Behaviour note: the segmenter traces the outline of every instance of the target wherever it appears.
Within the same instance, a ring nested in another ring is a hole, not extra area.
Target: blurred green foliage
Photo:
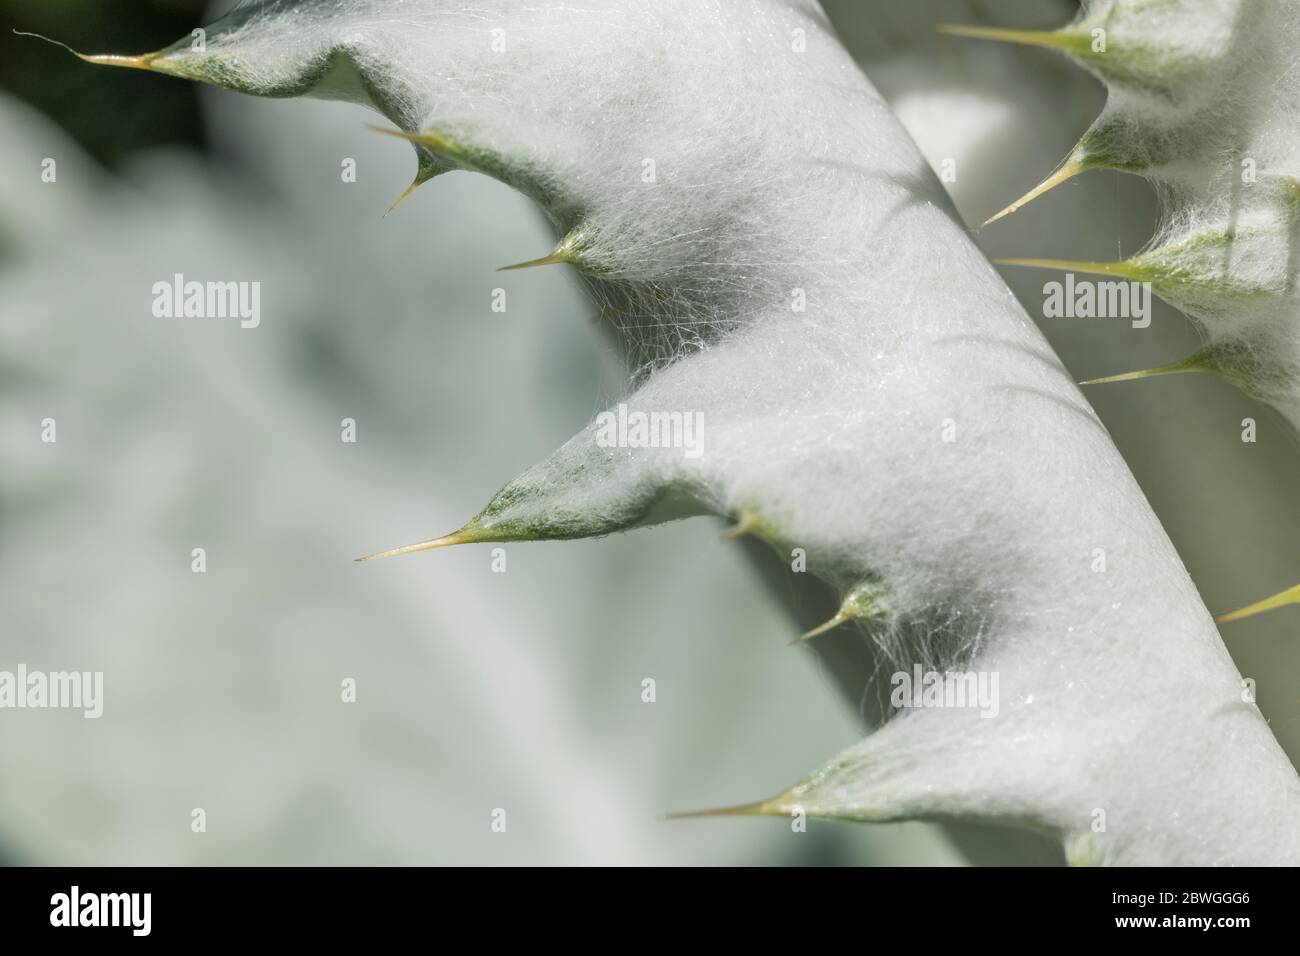
[[[160,81],[158,77],[132,71],[96,69],[52,45],[30,37],[15,35],[14,30],[39,33],[86,52],[145,52],[167,45],[202,23],[206,0],[0,0],[0,20],[6,27],[0,35],[0,87],[24,99],[59,123],[102,163],[113,168],[136,149],[174,143],[202,145],[204,131],[193,84]]]

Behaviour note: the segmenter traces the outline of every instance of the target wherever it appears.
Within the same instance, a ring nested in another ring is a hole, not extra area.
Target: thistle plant
[[[810,0],[603,0],[582,6],[441,0],[269,0],[240,7],[201,33],[153,54],[85,56],[94,63],[144,69],[261,96],[334,98],[373,107],[417,154],[416,187],[453,168],[487,173],[532,197],[556,226],[557,244],[521,266],[562,265],[580,273],[631,357],[629,386],[617,415],[704,422],[699,451],[654,441],[608,440],[608,419],[597,418],[545,460],[512,480],[459,530],[377,556],[462,544],[594,537],[693,516],[719,516],[837,588],[844,605],[826,627],[860,626],[879,651],[895,716],[860,742],[779,795],[718,812],[858,820],[959,819],[1032,828],[1058,838],[1072,863],[1274,863],[1300,860],[1300,782],[1258,711],[1171,545],[1099,422],[1035,327],[967,236],[932,171]],[[1265,271],[1188,277],[1243,240],[1191,218],[1139,264],[1125,266],[1199,303],[1256,302],[1278,277]],[[1205,52],[1191,45],[1110,70],[1143,97],[1197,113],[1174,92]],[[1114,134],[1094,139],[1074,164],[1122,155]],[[960,706],[952,690],[970,689],[982,706]],[[1057,44],[1084,58],[1077,31]],[[1239,222],[1275,228],[1264,212]]]
[[[941,28],[953,34],[1047,47],[1064,53],[1107,85],[1107,106],[1054,173],[985,223],[993,223],[1071,178],[1091,170],[1108,169],[1142,175],[1154,185],[1161,204],[1160,227],[1145,248],[1127,260],[1106,262],[1029,258],[1003,260],[1004,264],[1096,273],[1150,284],[1154,292],[1193,319],[1205,342],[1200,350],[1156,367],[1108,376],[1084,384],[1104,384],[1198,371],[1215,375],[1276,409],[1294,426],[1300,425],[1300,331],[1297,326],[1297,250],[1300,246],[1300,176],[1292,145],[1300,135],[1300,91],[1294,77],[1294,53],[1299,35],[1294,8],[1281,0],[1088,0],[1075,21],[1055,31],[1032,31],[951,25]],[[1226,623],[1300,600],[1300,585],[1219,618]]]

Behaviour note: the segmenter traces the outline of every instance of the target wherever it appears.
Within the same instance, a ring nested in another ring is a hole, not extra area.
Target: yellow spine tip
[[[988,27],[959,24],[938,24],[935,29],[940,33],[968,38],[982,39],[1061,50],[1068,49],[1070,45],[1070,35],[1057,31],[1030,30]]]
[[[431,132],[408,132],[404,130],[370,124],[366,124],[366,128],[374,132],[426,146],[432,149],[441,149],[447,146],[448,142],[444,136]]]
[[[153,53],[135,56],[113,55],[90,55],[75,53],[79,58],[88,63],[125,68],[151,71],[153,62],[158,57],[158,53]]]
[[[448,154],[455,154],[458,149],[457,144],[450,138],[444,134],[433,130],[416,132],[408,132],[404,130],[370,124],[366,124],[366,128],[374,132],[400,139],[419,145],[424,146],[433,151]],[[417,180],[417,184],[427,180],[427,176],[425,180]]]
[[[817,637],[834,629],[853,618],[841,609],[835,616],[818,626],[800,635],[791,645],[796,645]]]
[[[1206,371],[1192,359],[1188,359],[1165,365],[1083,381],[1077,384],[1081,386],[1087,386],[1118,383],[1168,375]]]
[[[558,250],[548,255],[537,259],[500,267],[496,271],[501,272],[519,270],[557,264],[573,262],[571,255],[567,252],[562,250]]]
[[[160,56],[162,51],[158,51],[133,56],[113,54],[83,54],[64,43],[34,32],[14,30],[14,35],[35,38],[59,47],[88,63],[134,69],[152,70],[154,61]]]
[[[476,536],[462,529],[462,530],[431,540],[375,553],[354,559],[358,562],[365,562],[461,544],[474,543],[479,540]]]
[[[1216,618],[1216,622],[1225,623],[1239,620],[1253,616],[1288,605],[1300,603],[1300,585],[1296,585],[1268,598]]]
[[[1044,181],[991,217],[984,221],[981,228],[985,227],[1015,212],[1035,199],[1090,168],[1085,162],[1073,161],[1066,163]]]
[[[1002,258],[993,260],[995,265],[1037,268],[1113,276],[1138,281],[1151,278],[1138,267],[1129,261],[1079,261],[1044,258]]]
[[[427,180],[417,178],[396,198],[383,214],[383,218],[387,218]]]
[[[767,800],[727,807],[671,813],[666,816],[667,820],[675,820],[730,816],[761,816],[784,815],[788,809],[780,802],[784,795]]]

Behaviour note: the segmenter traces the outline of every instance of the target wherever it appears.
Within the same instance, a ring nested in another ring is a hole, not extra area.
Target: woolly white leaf
[[[1062,181],[1089,169],[1107,168],[1139,173],[1157,185],[1162,202],[1162,223],[1145,250],[1125,262],[1103,263],[1053,259],[1008,259],[1007,264],[1096,272],[1149,282],[1157,293],[1194,319],[1206,342],[1197,353],[1154,368],[1093,380],[1092,385],[1198,370],[1215,374],[1274,407],[1300,428],[1300,300],[1296,280],[1300,242],[1300,167],[1294,154],[1300,138],[1300,82],[1296,75],[1300,15],[1286,0],[1091,0],[1073,23],[1057,31],[1035,32],[956,28],[953,32],[1062,48],[1108,85],[1108,105],[1055,174],[994,218],[1012,211]],[[1300,601],[1298,586],[1222,618],[1232,620]]]
[[[576,264],[653,369],[625,403],[634,410],[703,417],[701,455],[678,448],[605,447],[600,419],[512,484],[448,543],[596,535],[694,513],[734,515],[785,552],[795,547],[859,609],[869,592],[871,632],[899,672],[964,670],[997,682],[998,696],[984,708],[904,705],[890,723],[789,793],[750,809],[865,819],[957,817],[1034,827],[1058,835],[1077,862],[1277,862],[1300,857],[1296,776],[1254,707],[1176,555],[1098,422],[1022,310],[966,236],[922,158],[808,2],[596,2],[588,5],[310,0],[249,5],[208,30],[205,52],[179,46],[126,63],[265,95],[312,95],[369,102],[409,134],[423,156],[420,178],[452,166],[490,172],[539,200],[562,232],[553,260]]]

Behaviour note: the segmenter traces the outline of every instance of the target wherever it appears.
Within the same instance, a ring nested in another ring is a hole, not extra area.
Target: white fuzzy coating
[[[1133,261],[1150,268],[1154,291],[1193,318],[1206,339],[1205,365],[1253,396],[1274,405],[1300,428],[1300,299],[1296,282],[1300,259],[1300,9],[1286,0],[1093,0],[1065,32],[1085,37],[1102,28],[1107,34],[1107,52],[1075,57],[1108,85],[1108,103],[1073,155],[1076,160],[1138,172],[1154,182],[1162,201],[1162,223],[1146,249]]]
[[[360,111],[339,104],[259,101],[204,89],[199,103],[224,159],[213,164],[176,149],[140,154],[121,175],[106,175],[45,116],[0,94],[0,261],[0,357],[6,397],[0,412],[0,600],[5,622],[0,668],[103,670],[104,719],[52,719],[47,710],[3,710],[0,824],[7,859],[57,864],[450,863],[579,864],[779,863],[800,858],[802,842],[741,827],[665,825],[664,810],[770,789],[858,731],[858,723],[818,672],[815,658],[784,650],[789,628],[738,549],[715,547],[716,530],[699,521],[605,542],[509,547],[509,574],[489,573],[494,556],[479,547],[358,569],[353,556],[424,526],[450,526],[506,475],[568,435],[623,372],[591,334],[584,292],[562,272],[492,276],[503,252],[522,257],[552,238],[528,203],[485,177],[453,176],[388,219],[379,218],[410,165],[408,152],[363,131]],[[148,289],[178,269],[195,276],[261,279],[264,323],[257,330],[152,317]],[[839,828],[838,855],[882,865],[962,862],[935,827]],[[195,793],[221,839],[196,838],[177,795]],[[485,284],[510,290],[509,322],[483,322]],[[509,845],[479,821],[496,805],[510,808]],[[360,423],[360,443],[344,446],[329,431],[345,411]],[[330,693],[344,674],[359,677],[359,710]],[[31,186],[43,157],[58,157],[58,185]],[[653,721],[637,693],[648,674],[662,692]],[[57,415],[59,443],[41,445],[32,426]],[[357,160],[358,182],[338,186],[339,156]],[[208,550],[208,575],[195,577],[189,565],[196,544]],[[461,356],[493,356],[491,375]],[[431,236],[431,215],[456,228]]]
[[[229,33],[214,25],[205,55],[178,50],[162,68],[268,95],[303,93],[369,100],[407,131],[437,130],[500,160],[502,178],[543,197],[561,230],[582,238],[578,260],[607,300],[635,303],[621,320],[651,369],[626,402],[631,409],[703,415],[704,451],[600,447],[596,422],[507,488],[472,527],[485,539],[603,534],[682,512],[756,513],[779,548],[804,548],[811,569],[847,591],[870,579],[886,585],[890,620],[871,629],[893,664],[996,672],[1002,694],[996,718],[968,709],[910,709],[764,809],[856,818],[962,817],[1030,826],[1058,834],[1078,863],[1262,863],[1300,860],[1297,778],[1253,704],[1177,556],[1102,428],[1034,326],[966,235],[915,147],[836,41],[815,4],[764,0],[550,3],[343,0],[245,7]]]

